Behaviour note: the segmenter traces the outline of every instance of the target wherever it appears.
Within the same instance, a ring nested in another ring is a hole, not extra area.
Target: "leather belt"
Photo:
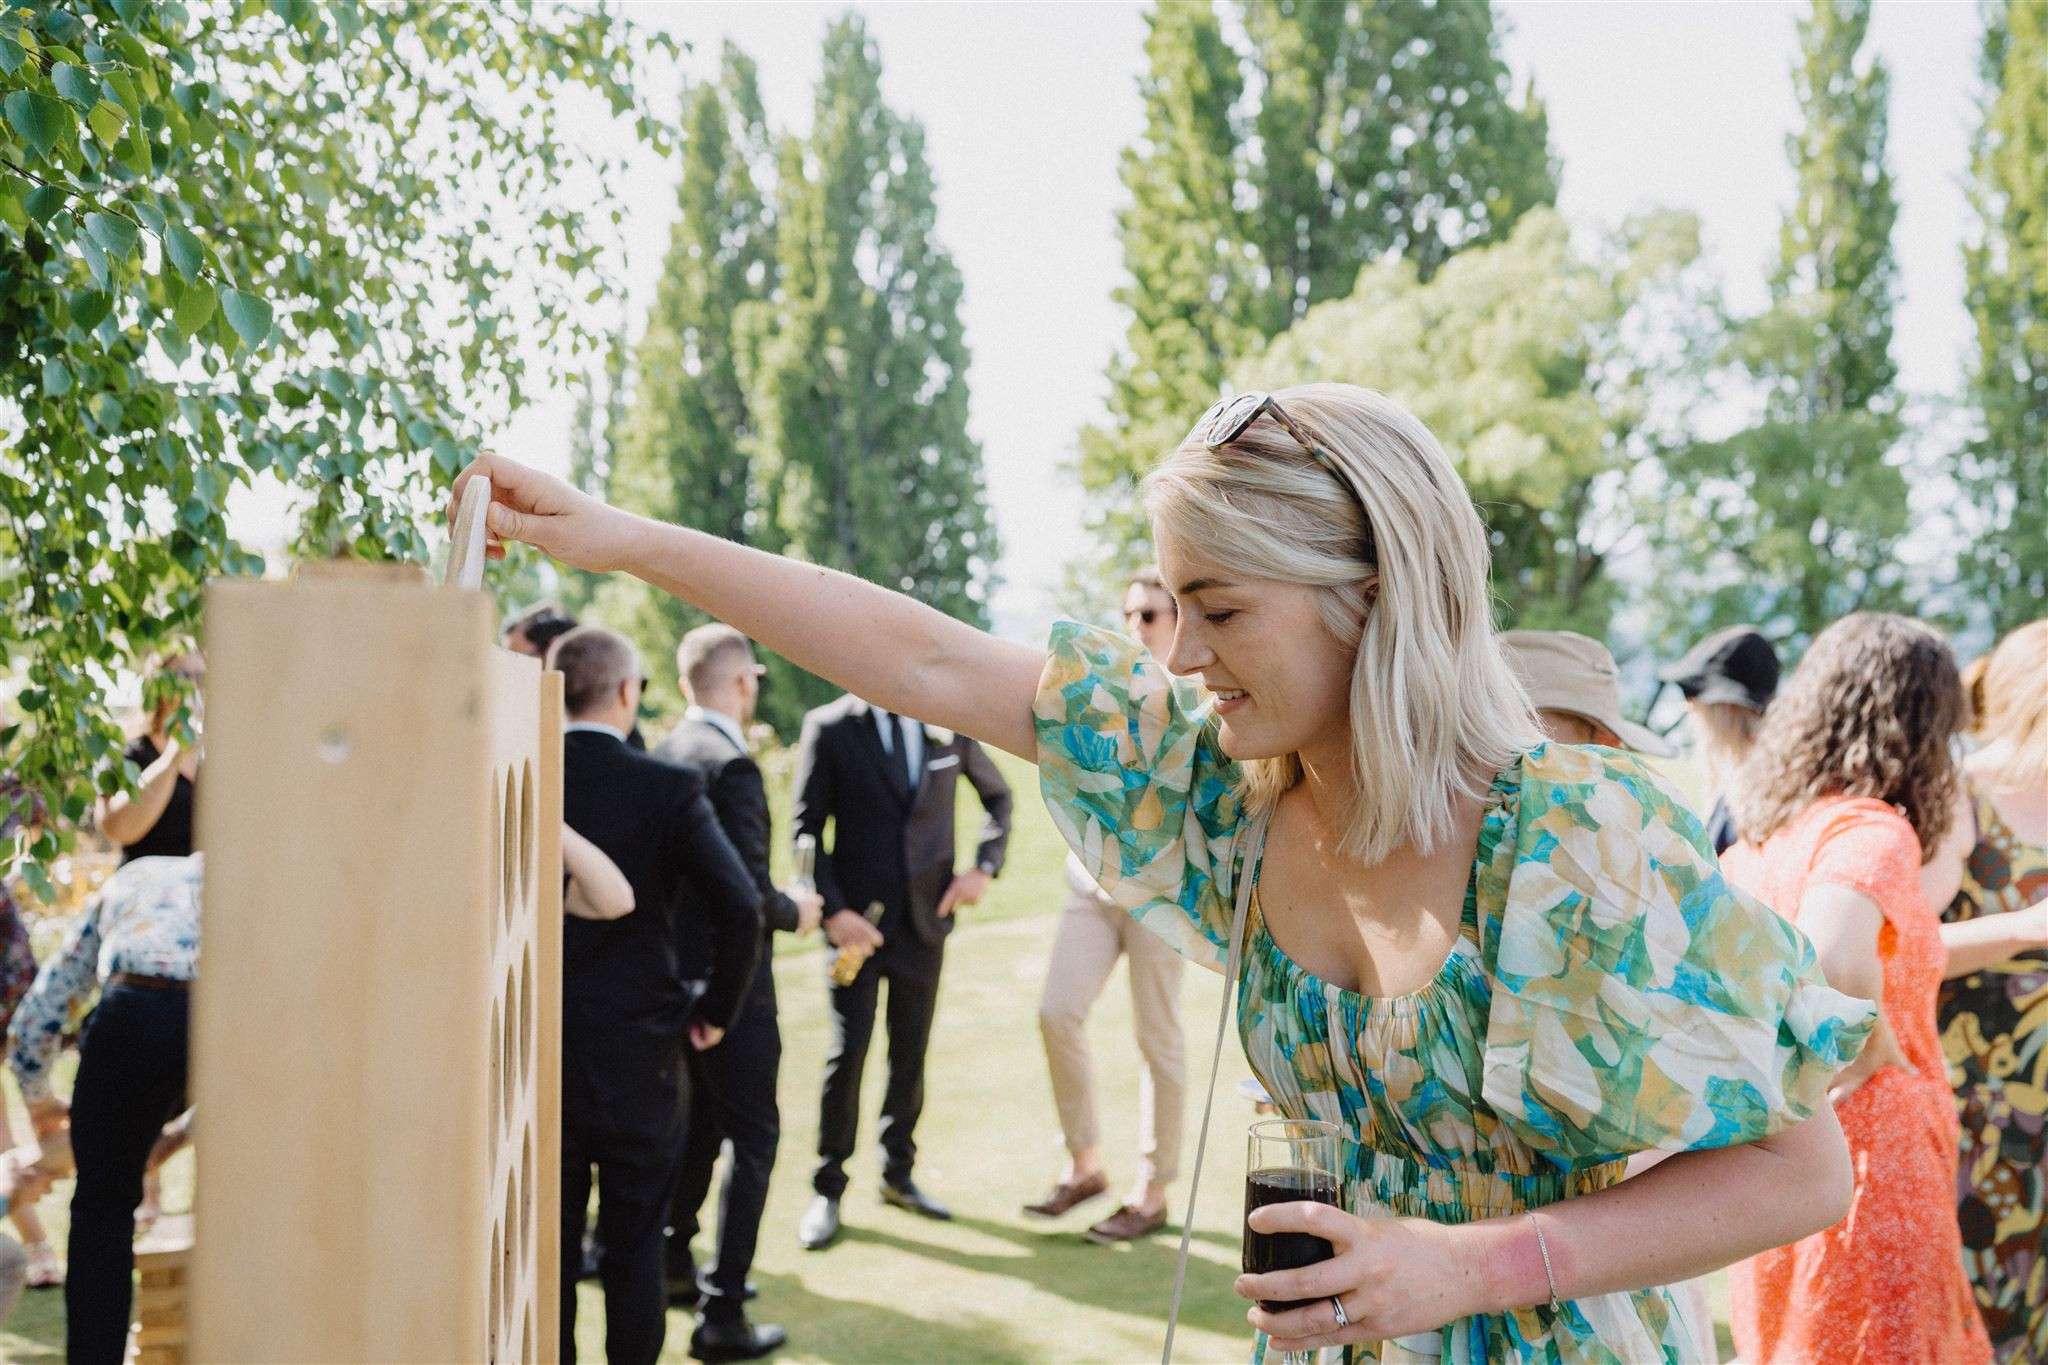
[[[109,986],[122,986],[148,990],[188,992],[191,986],[190,980],[146,975],[128,972],[115,972],[109,980]]]

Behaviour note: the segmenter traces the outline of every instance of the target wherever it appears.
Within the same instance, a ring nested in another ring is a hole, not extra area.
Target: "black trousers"
[[[754,1257],[780,1136],[777,1087],[782,1050],[772,964],[764,956],[739,1017],[717,1048],[689,1054],[692,1094],[689,1125],[670,1214],[668,1273],[673,1280],[695,1273],[691,1248],[722,1145],[730,1144],[730,1161],[719,1204],[715,1260],[706,1280],[706,1317],[730,1319],[742,1313],[744,1288]]]
[[[190,997],[186,992],[111,985],[105,990],[83,1033],[71,1108],[71,1135],[77,1179],[71,1204],[65,1296],[67,1360],[73,1365],[119,1365],[124,1354],[132,1304],[134,1212],[142,1197],[145,1162],[164,1124],[184,1108],[187,1078]]]
[[[915,1159],[914,1130],[924,1104],[924,1070],[943,958],[943,946],[893,940],[866,962],[851,986],[829,986],[834,1031],[825,1066],[818,1149],[820,1159],[812,1180],[817,1194],[840,1198],[849,1182],[844,1167],[855,1151],[862,1079],[883,983],[887,983],[886,1021],[889,1073],[877,1136],[884,1155],[883,1179],[895,1186],[910,1182]],[[828,970],[836,954],[828,950],[824,959]]]
[[[596,1059],[597,1067],[566,1058],[562,1134],[560,1360],[574,1365],[577,1275],[595,1169],[600,1278],[605,1302],[607,1360],[613,1365],[655,1365],[664,1344],[666,1324],[663,1236],[687,1114],[689,1086],[682,1054],[688,1045],[679,1040],[658,1059],[633,1059],[631,1053],[645,1048],[623,1048],[608,1060],[600,1049],[584,1053]],[[591,1085],[591,1071],[603,1068],[603,1085]]]

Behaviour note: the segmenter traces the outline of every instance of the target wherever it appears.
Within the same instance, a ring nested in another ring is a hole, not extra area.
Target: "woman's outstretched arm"
[[[565,563],[594,572],[627,572],[705,611],[782,656],[878,706],[963,733],[1035,760],[1032,704],[1044,660],[1043,651],[1005,642],[902,595],[846,574],[734,544],[710,535],[628,514],[509,458],[485,454],[455,480],[450,516],[470,478],[487,476],[493,488],[487,554],[502,558],[505,541],[525,542]]]

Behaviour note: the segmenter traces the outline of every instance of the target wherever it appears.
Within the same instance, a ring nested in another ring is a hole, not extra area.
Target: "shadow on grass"
[[[61,1288],[26,1290],[0,1329],[0,1360],[15,1365],[61,1365],[64,1359],[64,1302]]]
[[[841,1365],[861,1365],[878,1360],[927,1361],[1030,1362],[1038,1355],[1030,1340],[1016,1335],[1001,1319],[956,1311],[951,1320],[937,1321],[928,1316],[933,1306],[913,1299],[898,1310],[869,1302],[838,1299],[807,1289],[798,1275],[762,1272],[756,1276],[764,1303],[772,1302],[774,1319],[785,1324],[791,1333],[791,1350]]]
[[[872,1227],[845,1227],[843,1240],[875,1244],[949,1265],[1027,1282],[1042,1292],[1093,1308],[1158,1316],[1163,1330],[1178,1253],[1178,1232],[1170,1229],[1150,1239],[1113,1248],[1098,1248],[1082,1243],[1073,1231],[1041,1233],[1000,1222],[955,1215],[951,1225],[1013,1244],[1028,1253],[1023,1256],[977,1254],[954,1246],[935,1245]],[[1183,1326],[1229,1335],[1250,1335],[1243,1314],[1249,1306],[1232,1297],[1191,1290],[1182,1299]],[[1236,1250],[1236,1242],[1218,1234],[1197,1232],[1193,1240]],[[1219,1275],[1212,1262],[1191,1263],[1190,1278]],[[1048,1254],[1075,1252],[1077,1243],[1085,1254]]]

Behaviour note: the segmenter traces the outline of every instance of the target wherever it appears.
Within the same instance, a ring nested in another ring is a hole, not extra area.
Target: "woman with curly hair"
[[[1855,1165],[1855,1192],[1848,1218],[1791,1245],[1761,1253],[1731,1270],[1731,1327],[1746,1361],[1985,1365],[1991,1350],[1964,1272],[1952,1205],[1957,1151],[1956,1116],[1933,1020],[1946,957],[1938,915],[1924,899],[1920,872],[1952,821],[1958,774],[1949,746],[1964,716],[1960,682],[1948,647],[1931,627],[1902,617],[1859,612],[1833,624],[1814,640],[1788,687],[1773,703],[1735,789],[1733,813],[1744,840],[1721,855],[1729,879],[1761,897],[1811,938],[1831,986],[1880,1005],[1878,1031],[1829,1092]]]
[[[1491,624],[1487,532],[1451,461],[1421,422],[1379,393],[1335,384],[1240,395],[1212,408],[1146,481],[1161,570],[1180,609],[1164,658],[1115,633],[1062,621],[1042,649],[996,639],[879,585],[624,513],[516,462],[484,456],[457,482],[491,481],[490,531],[594,571],[631,571],[882,708],[976,736],[1036,763],[1055,823],[1104,893],[1186,956],[1236,979],[1237,1032],[1259,1078],[1287,1118],[1328,1120],[1343,1130],[1341,1206],[1296,1201],[1257,1209],[1255,1231],[1323,1237],[1336,1253],[1318,1266],[1239,1278],[1259,1353],[1319,1351],[1326,1362],[1687,1361],[1694,1335],[1663,1286],[1830,1225],[1847,1210],[1851,1172],[1825,1089],[1873,1027],[1873,1007],[1829,988],[1804,937],[1723,879],[1697,818],[1640,760],[1614,750],[1545,742]],[[1673,1153],[1644,1175],[1622,1179],[1632,1152]]]
[[[1966,1266],[1999,1361],[2048,1363],[2048,1093],[2048,834],[2048,618],[2015,629],[1964,674],[1977,748],[1962,762],[1964,777],[1949,840],[1922,875],[1930,906],[1944,907],[1942,935],[1949,957],[1937,1018],[1962,1125],[1957,1210]]]

